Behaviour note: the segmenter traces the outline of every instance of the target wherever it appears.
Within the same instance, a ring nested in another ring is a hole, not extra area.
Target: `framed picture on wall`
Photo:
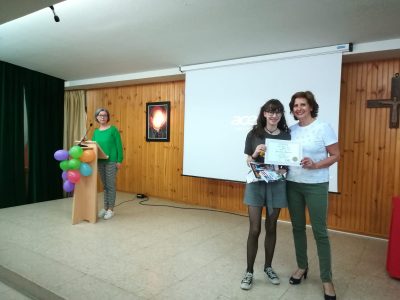
[[[150,102],[146,103],[146,141],[153,142],[168,142],[170,139],[170,104],[169,100],[164,102]]]

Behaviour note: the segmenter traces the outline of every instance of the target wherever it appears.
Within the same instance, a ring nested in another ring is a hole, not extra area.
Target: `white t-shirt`
[[[325,147],[334,144],[338,142],[335,132],[329,124],[317,119],[307,126],[301,127],[298,123],[290,127],[291,131],[291,140],[299,143],[302,145],[303,157],[310,157],[314,162],[318,162],[328,157],[328,154]],[[329,168],[315,169],[305,169],[300,166],[290,166],[290,168],[287,176],[287,180],[302,183],[318,183],[329,182]]]

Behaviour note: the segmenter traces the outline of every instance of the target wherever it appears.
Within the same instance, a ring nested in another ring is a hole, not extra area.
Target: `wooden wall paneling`
[[[388,127],[389,121],[389,108],[380,108],[379,111],[382,118],[378,120],[379,124],[379,132],[377,136],[378,144],[378,167],[377,174],[378,178],[382,178],[382,184],[374,184],[377,186],[376,205],[376,221],[374,224],[373,232],[380,232],[384,224],[386,224],[385,218],[384,207],[387,200],[385,197],[385,191],[387,191],[391,181],[389,177],[385,176],[385,171],[384,164],[389,166],[386,148],[390,147],[390,141],[385,140],[386,132],[392,130]],[[391,85],[390,66],[388,60],[382,63],[381,73],[379,74],[379,78],[382,80],[381,87],[383,91],[383,99],[390,99]]]
[[[356,66],[349,66],[350,70],[349,79],[348,77],[349,85],[349,91],[348,98],[350,110],[346,113],[348,117],[344,126],[349,129],[348,134],[350,134],[351,139],[349,141],[349,149],[351,149],[351,154],[352,158],[350,167],[347,171],[353,170],[353,178],[356,183],[350,187],[349,191],[351,192],[350,196],[347,203],[349,207],[346,217],[345,215],[343,220],[346,220],[345,227],[357,226],[357,224],[351,224],[351,220],[355,220],[355,215],[358,209],[357,197],[354,196],[362,192],[357,190],[357,179],[361,185],[361,180],[357,176],[358,172],[355,170],[357,170],[359,154],[359,145],[365,141],[357,140],[357,133],[355,127],[357,123],[356,114],[357,116],[357,82],[358,74]],[[348,172],[345,178],[348,179]]]
[[[362,225],[362,220],[356,217],[361,214],[364,208],[359,200],[363,197],[362,194],[366,191],[362,188],[363,181],[363,177],[360,176],[363,172],[361,163],[365,145],[365,140],[360,138],[360,128],[364,125],[360,119],[360,114],[362,98],[362,87],[359,85],[361,84],[362,68],[363,64],[361,64],[359,68],[355,68],[355,76],[350,79],[354,81],[354,89],[351,96],[354,101],[355,109],[353,117],[354,118],[351,123],[354,131],[353,139],[353,152],[355,157],[353,171],[353,176],[359,180],[362,184],[357,186],[354,191],[356,195],[362,196],[360,197],[352,197],[352,206],[351,217],[350,221],[353,220],[353,227],[358,231]]]
[[[376,184],[375,176],[377,165],[377,155],[375,146],[377,142],[375,138],[376,124],[376,112],[374,109],[364,108],[367,116],[366,121],[366,128],[365,132],[366,142],[366,155],[362,162],[365,166],[364,170],[363,183],[360,187],[361,191],[361,197],[359,200],[362,207],[362,213],[358,219],[356,215],[354,220],[361,220],[363,224],[368,224],[368,227],[359,228],[360,232],[371,232],[372,222],[374,222],[373,216],[374,210],[374,196],[376,192]],[[376,99],[377,95],[379,97],[377,77],[378,77],[378,66],[374,64],[370,70],[370,74],[371,78],[368,82],[368,87],[369,93],[367,93],[367,99]],[[372,201],[364,201],[364,199],[369,199]]]
[[[144,191],[147,195],[158,195],[158,191],[154,185],[156,184],[154,176],[153,177],[155,166],[155,146],[154,142],[148,142],[144,141],[144,155],[141,168],[143,173],[145,174]],[[153,85],[147,85],[142,87],[143,103],[153,102],[153,99],[151,97],[151,89]],[[145,114],[146,112],[146,107],[142,107]]]
[[[233,182],[229,182],[226,184],[217,186],[217,190],[219,201],[220,207],[225,207],[225,210],[236,212],[239,212],[246,208],[242,204],[243,202],[243,196],[244,188],[243,190],[244,184],[242,183]],[[237,199],[236,201],[233,199]]]
[[[125,89],[126,97],[127,101],[126,114],[127,123],[126,121],[125,145],[126,150],[124,154],[125,156],[122,169],[126,168],[125,177],[123,179],[124,191],[140,191],[140,182],[139,180],[141,172],[140,163],[142,156],[141,146],[139,142],[144,134],[142,126],[141,126],[143,118],[142,108],[143,106],[141,101],[138,97],[137,92],[138,87],[134,86],[134,87]]]
[[[136,169],[135,175],[135,179],[139,184],[135,184],[136,192],[148,194],[145,184],[147,181],[147,175],[145,171],[146,166],[147,162],[146,161],[147,155],[145,146],[146,130],[146,109],[145,100],[143,96],[143,86],[137,86],[136,89],[135,98],[131,100],[135,102],[134,109],[138,110],[138,117],[135,123],[135,131],[134,142],[137,148],[139,155],[138,159],[136,161],[136,165],[132,166]]]
[[[154,183],[154,179],[153,174],[155,166],[155,161],[154,157],[155,153],[154,144],[151,142],[144,142],[144,155],[141,168],[143,173],[145,174],[144,190],[147,195],[157,195],[157,190],[152,186]],[[152,102],[151,95],[150,85],[145,85],[147,86],[143,86],[142,91],[143,101],[145,105],[148,102]],[[146,111],[146,107],[143,108],[144,114]]]
[[[373,210],[374,202],[366,202],[362,199],[366,199],[372,195],[376,187],[374,183],[373,174],[376,170],[375,147],[378,141],[370,137],[375,135],[376,127],[376,119],[374,113],[370,108],[366,108],[366,99],[374,99],[371,95],[371,90],[374,91],[377,89],[376,73],[378,70],[374,64],[363,63],[362,65],[364,74],[363,79],[366,91],[363,95],[362,104],[360,108],[360,112],[364,117],[362,122],[363,126],[361,129],[362,131],[364,143],[364,148],[360,157],[357,163],[361,168],[361,172],[359,176],[362,178],[362,185],[360,185],[361,194],[358,200],[360,206],[359,208],[360,216],[354,215],[355,219],[359,221],[360,227],[358,228],[359,232],[370,232],[370,220],[374,216],[370,214]]]
[[[339,126],[339,144],[341,152],[341,156],[338,168],[338,185],[339,191],[344,198],[348,198],[351,197],[351,192],[352,182],[346,181],[343,179],[344,175],[344,171],[346,168],[350,168],[353,161],[352,150],[349,145],[350,145],[351,134],[352,130],[349,126]],[[350,71],[348,67],[342,67],[341,86],[341,99],[339,114],[340,112],[340,124],[349,124],[349,114],[344,113],[350,110],[350,102],[348,94],[349,92],[349,83],[348,79]],[[343,216],[341,212],[345,205],[349,205],[347,200],[345,204],[336,194],[329,194],[330,208],[332,202],[336,204],[336,211],[334,211],[335,217],[328,221],[337,228],[340,228],[343,220]]]
[[[282,208],[280,214],[279,219],[285,221],[290,221],[290,217],[289,212],[287,208],[284,208],[283,210]]]
[[[147,195],[148,193],[146,188],[147,176],[146,168],[147,164],[147,151],[145,139],[146,137],[146,101],[144,97],[143,92],[144,86],[140,85],[135,87],[134,97],[130,100],[134,102],[132,108],[137,111],[137,118],[134,118],[134,131],[135,133],[131,142],[133,142],[137,150],[139,155],[137,160],[135,160],[135,164],[133,167],[135,170],[134,185],[136,193],[143,193]]]
[[[350,83],[349,86],[349,92],[348,99],[350,102],[350,115],[347,111],[348,118],[347,123],[344,124],[349,130],[351,138],[349,146],[351,150],[352,162],[351,169],[347,170],[353,170],[354,173],[354,180],[360,180],[357,177],[357,172],[355,172],[357,165],[357,161],[359,156],[358,149],[359,151],[358,144],[365,142],[363,141],[356,140],[355,124],[356,124],[357,101],[357,97],[356,93],[357,89],[357,68],[350,66],[351,73],[348,79]],[[350,224],[351,220],[354,220],[354,216],[357,209],[357,199],[355,196],[360,191],[357,191],[357,185],[355,184],[350,187],[351,195],[348,200],[349,208],[347,215],[345,217],[346,222],[345,227],[350,227],[356,224]],[[347,174],[346,179],[348,179]]]
[[[216,194],[218,203],[217,205],[217,209],[219,209],[219,207],[226,207],[226,209],[232,211],[236,211],[236,207],[239,201],[232,201],[233,198],[234,200],[234,192],[235,186],[236,184],[232,182],[226,182],[226,184],[222,185],[215,185],[214,190],[213,192]]]
[[[388,167],[382,167],[382,174],[383,178],[385,178],[383,187],[381,192],[380,199],[382,199],[380,206],[380,210],[383,217],[379,219],[379,223],[378,232],[387,231],[390,225],[392,196],[394,195],[394,187],[395,183],[392,168]],[[390,117],[390,110],[388,109],[384,109],[386,114],[386,130],[382,132],[384,137],[383,142],[384,147],[382,152],[384,159],[382,162],[382,166],[390,166],[395,160],[395,152],[392,150],[396,148],[394,132],[395,133],[397,130],[393,128],[387,128]],[[391,79],[394,74],[399,71],[398,64],[386,62],[387,66],[387,71],[382,72],[386,78],[386,83],[387,99],[391,98]]]
[[[165,158],[165,163],[163,167],[165,175],[165,192],[170,200],[173,196],[173,178],[175,174],[173,166],[177,164],[177,160],[174,151],[174,146],[176,142],[176,138],[180,132],[176,130],[176,123],[175,119],[176,111],[176,107],[174,106],[174,102],[173,95],[174,87],[173,83],[168,83],[168,85],[162,85],[162,94],[165,94],[165,98],[162,100],[170,101],[170,142],[163,145]]]
[[[372,197],[371,205],[369,208],[369,219],[367,219],[369,226],[368,230],[373,233],[377,232],[379,211],[380,193],[380,189],[383,183],[377,184],[379,182],[379,178],[382,178],[381,174],[382,166],[382,156],[381,152],[382,142],[382,131],[385,131],[388,125],[387,124],[385,118],[386,109],[375,109],[374,114],[374,122],[370,124],[373,129],[373,134],[369,136],[371,143],[373,158],[374,165],[373,170],[373,174],[375,174],[371,177]],[[377,91],[379,95],[379,98],[387,98],[385,94],[385,90],[383,74],[384,64],[383,62],[377,70]]]
[[[377,165],[376,162],[376,158],[377,154],[375,146],[378,143],[375,137],[376,125],[376,117],[377,111],[371,109],[365,108],[366,120],[366,129],[365,133],[366,139],[366,155],[362,162],[364,165],[364,172],[365,176],[363,178],[365,182],[362,188],[364,192],[361,199],[371,199],[372,201],[365,201],[363,207],[364,209],[363,214],[360,219],[363,221],[363,224],[368,224],[368,227],[359,229],[367,232],[371,232],[371,228],[373,225],[371,219],[373,223],[374,195],[376,189],[375,182],[375,174]],[[372,63],[369,74],[367,99],[375,99],[380,96],[379,93],[379,88],[377,80],[379,71],[379,66],[374,63]]]
[[[380,108],[382,109],[378,109],[380,118],[377,120],[379,123],[379,131],[377,136],[377,149],[378,157],[377,161],[378,165],[377,170],[377,177],[380,179],[385,179],[387,180],[382,180],[382,184],[374,184],[377,186],[376,201],[375,199],[376,207],[376,222],[372,223],[374,224],[373,232],[380,232],[380,228],[382,227],[382,220],[384,216],[382,207],[386,201],[386,198],[384,198],[385,190],[387,190],[388,183],[391,182],[389,178],[384,176],[384,167],[386,159],[385,152],[385,148],[391,144],[385,145],[385,133],[391,130],[388,126],[389,122],[389,109],[385,108]],[[389,99],[390,97],[391,76],[389,74],[389,63],[386,61],[382,63],[382,68],[380,68],[379,78],[382,92],[383,99]]]
[[[184,131],[184,116],[185,100],[184,102],[185,88],[183,81],[179,86],[175,88],[175,99],[179,99],[177,103],[179,110],[179,125],[177,129],[179,132],[179,139],[177,143],[178,151],[179,154],[177,158],[179,160],[176,167],[177,173],[177,179],[176,177],[177,182],[182,182],[177,189],[177,195],[183,202],[185,198],[184,191],[182,187],[188,182],[187,178],[182,176],[183,172],[183,153]],[[187,202],[187,197],[186,200]]]
[[[391,210],[391,206],[390,204],[392,196],[398,194],[398,190],[394,191],[391,187],[395,186],[396,178],[392,176],[388,176],[386,170],[392,169],[390,167],[393,163],[393,159],[388,153],[386,149],[395,147],[399,145],[390,133],[391,131],[395,131],[398,133],[399,129],[391,129],[388,127],[389,113],[388,109],[381,108],[376,112],[377,116],[377,121],[380,122],[380,130],[378,134],[382,136],[391,137],[391,139],[381,139],[376,136],[378,139],[378,148],[376,151],[380,160],[378,160],[380,170],[378,174],[375,184],[379,185],[377,194],[372,196],[372,200],[377,203],[376,216],[378,219],[372,231],[372,234],[387,232],[390,220]],[[378,99],[390,97],[391,82],[391,78],[395,72],[399,70],[399,60],[395,61],[390,61],[379,63],[381,71],[377,74],[380,79],[378,84],[379,88],[376,97]]]
[[[110,101],[116,104],[112,106],[114,113],[114,118],[113,123],[119,131],[122,141],[127,141],[126,133],[127,135],[127,116],[126,112],[127,108],[127,101],[123,92],[123,88],[116,89],[117,95],[116,94],[117,101]],[[124,182],[127,177],[127,168],[122,168],[118,171],[118,175],[117,186],[116,185],[117,190],[125,190],[125,186]],[[123,142],[123,149],[124,161],[127,157],[126,151],[127,153],[127,148],[128,144]]]
[[[180,186],[182,192],[180,200],[185,203],[192,203],[189,201],[194,199],[189,199],[189,192],[193,189],[192,184],[193,186],[193,182],[189,177],[183,176],[182,179],[182,183]]]
[[[372,199],[369,209],[369,218],[367,221],[369,225],[368,232],[374,233],[378,231],[380,213],[379,208],[381,200],[380,197],[380,190],[383,184],[383,181],[379,182],[382,184],[377,184],[382,177],[382,155],[381,150],[384,145],[382,143],[382,134],[384,135],[385,131],[388,130],[388,125],[386,117],[386,109],[376,109],[372,112],[374,116],[373,121],[370,126],[374,128],[373,133],[369,136],[374,166],[373,167],[373,175],[371,178],[372,194],[371,192]],[[376,76],[377,83],[376,84],[378,97],[382,99],[387,98],[386,95],[385,79],[383,77],[383,73],[385,66],[385,62],[382,62],[377,69]]]
[[[357,232],[363,232],[365,223],[369,221],[365,221],[366,212],[369,210],[368,203],[363,201],[369,193],[366,187],[371,186],[365,181],[369,178],[365,175],[372,171],[368,162],[371,161],[369,146],[369,134],[371,134],[371,117],[367,115],[366,104],[366,99],[370,99],[369,92],[368,92],[371,88],[372,81],[369,77],[371,65],[365,63],[354,65],[354,68],[363,73],[365,76],[359,77],[363,85],[363,92],[357,100],[358,105],[356,110],[361,119],[357,121],[359,124],[357,137],[354,147],[357,149],[354,151],[355,159],[355,163],[354,167],[358,172],[353,176],[357,178],[358,183],[355,187],[353,198],[356,204],[353,208],[351,218],[349,219],[348,226],[351,226],[352,221],[356,223],[354,227]]]
[[[385,178],[384,182],[386,183],[383,189],[382,188],[381,199],[383,200],[381,204],[381,209],[383,218],[380,218],[380,225],[377,232],[387,231],[390,225],[391,211],[391,200],[394,193],[394,187],[395,183],[394,179],[393,172],[390,167],[382,168],[383,177]],[[386,125],[386,129],[383,133],[384,137],[384,143],[385,147],[383,153],[385,158],[384,159],[382,166],[390,166],[395,160],[395,152],[391,150],[396,147],[395,142],[395,135],[396,129],[388,128],[388,122]],[[390,63],[392,64],[388,64],[387,79],[387,90],[388,98],[392,97],[391,96],[391,79],[396,71],[396,67],[399,64]],[[386,119],[389,123],[390,115],[390,110],[385,108],[386,112]]]
[[[123,192],[142,193],[183,203],[242,213],[246,213],[247,209],[243,202],[244,184],[211,179],[182,176],[183,161],[184,117],[184,81],[166,83],[148,84],[109,89],[98,89],[87,91],[88,105],[88,122],[94,122],[92,116],[95,108],[102,106],[112,109],[121,131],[125,149],[125,167],[118,175],[118,186]],[[328,223],[330,228],[382,237],[387,237],[391,211],[391,196],[400,193],[400,145],[400,129],[388,129],[388,108],[372,109],[366,108],[366,100],[386,98],[390,97],[390,80],[394,73],[399,71],[400,59],[395,60],[343,64],[340,111],[339,140],[341,152],[341,160],[339,166],[339,193],[329,194],[330,208],[328,215]],[[146,101],[171,101],[170,142],[145,142]],[[283,208],[280,219],[289,220],[288,210]]]
[[[376,178],[378,164],[377,145],[379,143],[375,136],[380,129],[376,122],[377,122],[376,112],[366,107],[366,100],[375,98],[367,92],[363,99],[362,114],[368,118],[364,118],[365,127],[364,138],[366,140],[364,152],[365,153],[358,163],[362,165],[362,173],[360,174],[364,181],[364,185],[361,187],[363,192],[359,202],[363,209],[363,216],[365,217],[360,218],[362,226],[359,230],[362,232],[371,232],[373,226],[372,222],[375,222],[376,204],[372,201],[364,201],[372,196],[370,195],[377,193]],[[367,73],[367,78],[372,73],[372,80],[365,79],[370,83],[370,90],[374,91],[378,88],[377,77],[380,69],[373,65],[368,64],[370,72]]]
[[[183,97],[184,91],[184,85],[176,83],[174,85],[173,94],[170,99],[174,99],[174,125],[173,129],[176,133],[174,136],[174,158],[175,162],[173,165],[173,183],[182,182],[182,184],[174,184],[172,192],[172,199],[181,199],[181,201],[184,201],[183,189],[182,188],[184,182],[184,178],[182,176],[183,152],[183,129],[184,101]]]
[[[130,100],[134,102],[132,108],[137,111],[136,118],[134,118],[134,133],[132,141],[137,148],[139,156],[137,160],[134,160],[136,164],[132,167],[135,168],[135,175],[134,179],[138,184],[135,183],[134,185],[137,189],[134,191],[137,193],[142,193],[148,195],[146,187],[147,177],[148,175],[146,170],[147,166],[147,146],[145,141],[146,133],[145,123],[146,121],[146,107],[145,105],[146,101],[143,94],[144,86],[140,85],[135,86],[135,97]]]
[[[353,69],[346,65],[342,67],[342,78],[341,82],[342,90],[344,87],[344,97],[341,97],[341,102],[340,104],[341,108],[340,113],[342,114],[341,119],[342,122],[339,124],[346,124],[346,126],[339,126],[339,139],[339,146],[341,150],[341,160],[339,165],[343,166],[343,170],[351,169],[353,164],[353,148],[350,146],[353,139],[353,132],[352,128],[348,125],[350,122],[350,115],[352,107],[353,107],[351,98],[350,97],[351,83],[349,78],[352,73]],[[336,225],[339,229],[347,219],[343,212],[344,211],[348,214],[350,211],[351,202],[341,200],[344,198],[348,199],[351,198],[352,188],[352,182],[347,181],[343,180],[342,188],[341,192],[342,198],[335,196],[338,202],[340,200],[340,205],[342,209],[338,213],[338,220],[342,220]],[[348,210],[342,210],[345,206]],[[330,195],[331,199],[334,196]],[[343,113],[348,112],[350,113]]]
[[[178,174],[177,170],[182,159],[179,154],[178,148],[180,137],[180,132],[179,128],[180,124],[179,119],[179,100],[175,96],[175,90],[176,88],[174,83],[169,83],[169,87],[167,91],[167,100],[171,102],[170,125],[171,134],[170,137],[170,142],[168,146],[167,152],[168,156],[167,161],[166,170],[168,173],[168,191],[169,199],[174,199],[176,192],[176,187],[175,183],[177,179]]]
[[[127,182],[130,175],[130,171],[131,161],[133,158],[133,153],[132,144],[127,142],[129,139],[130,132],[129,127],[130,119],[131,115],[129,109],[129,94],[125,91],[127,89],[119,88],[119,93],[118,97],[121,105],[120,111],[119,126],[118,128],[120,132],[123,143],[123,152],[124,157],[123,166],[118,172],[117,178],[118,182],[117,189],[122,191],[126,190]]]

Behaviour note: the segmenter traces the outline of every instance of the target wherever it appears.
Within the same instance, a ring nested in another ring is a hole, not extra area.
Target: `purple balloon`
[[[68,180],[66,180],[63,185],[63,188],[65,192],[72,192],[74,190],[75,184],[71,182]]]
[[[57,150],[54,154],[54,158],[59,161],[61,161],[69,159],[69,155],[68,151],[64,150]]]
[[[67,180],[67,173],[68,172],[64,171],[62,173],[62,178],[64,181]]]

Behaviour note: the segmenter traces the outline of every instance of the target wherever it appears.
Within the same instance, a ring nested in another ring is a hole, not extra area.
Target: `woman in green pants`
[[[339,160],[340,154],[337,137],[330,125],[317,119],[319,105],[310,91],[298,92],[293,95],[289,104],[291,113],[298,122],[290,127],[291,131],[292,141],[299,142],[302,146],[304,156],[299,167],[290,167],[287,179],[287,195],[289,212],[291,217],[298,269],[291,276],[289,282],[293,284],[300,284],[302,279],[307,279],[308,267],[305,206],[307,207],[314,236],[316,242],[320,269],[320,277],[323,283],[324,299],[332,300],[337,298],[332,281],[330,244],[327,229],[328,188],[329,182],[329,167]]]

